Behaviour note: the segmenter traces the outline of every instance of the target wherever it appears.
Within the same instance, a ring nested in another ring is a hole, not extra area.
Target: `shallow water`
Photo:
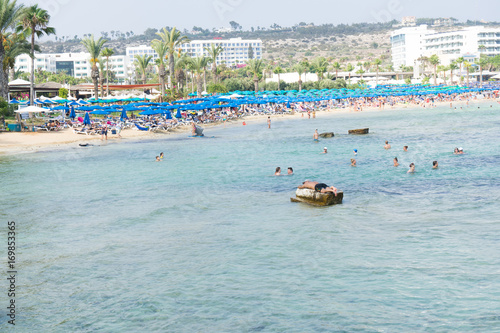
[[[181,332],[405,332],[409,331],[500,332],[500,145],[498,139],[500,104],[491,102],[457,110],[444,108],[319,115],[317,119],[273,119],[271,131],[264,123],[206,130],[206,138],[171,137],[142,143],[127,142],[0,158],[1,195],[1,221],[16,220],[18,233],[17,330],[61,332],[93,331],[116,332],[158,331]],[[344,204],[323,209],[289,202],[296,188],[304,179],[319,180],[344,190]],[[276,166],[295,168],[294,176],[271,177]],[[335,138],[311,142],[315,130],[336,132]],[[348,136],[348,129],[370,127],[369,136]],[[452,155],[454,147],[463,146],[466,155]],[[159,164],[152,161],[162,150],[166,159]],[[349,167],[356,147],[358,168]],[[410,162],[416,163],[416,174],[406,174]],[[7,327],[5,314],[0,318],[0,331]],[[397,156],[402,166],[393,168],[392,159]],[[389,152],[382,148],[386,139],[393,147]],[[432,170],[432,160],[439,160],[440,169]],[[8,306],[4,292],[1,307]],[[409,152],[402,152],[403,145],[409,145]],[[320,154],[324,145],[330,153]]]

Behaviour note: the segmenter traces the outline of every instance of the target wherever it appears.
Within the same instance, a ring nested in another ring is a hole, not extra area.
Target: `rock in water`
[[[327,132],[319,134],[319,137],[324,138],[330,138],[334,137],[334,133],[332,132]]]
[[[311,189],[297,189],[296,194],[296,198],[291,198],[291,202],[300,202],[305,203],[316,206],[329,206],[338,204],[342,204],[343,196],[343,191],[338,191],[336,196],[332,193],[321,193]]]
[[[368,134],[369,132],[369,128],[365,128],[363,129],[359,129],[349,130],[348,133],[351,134],[357,134],[355,135],[364,134]]]

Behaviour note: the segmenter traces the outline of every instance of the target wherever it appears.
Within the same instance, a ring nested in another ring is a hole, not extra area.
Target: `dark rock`
[[[334,133],[332,132],[327,132],[319,134],[319,137],[324,138],[330,138],[334,137]]]
[[[362,134],[368,134],[369,132],[369,128],[365,128],[363,129],[359,129],[349,130],[348,133],[351,134],[359,135]]]
[[[343,191],[338,191],[336,196],[332,193],[321,193],[311,189],[297,189],[296,194],[296,198],[291,198],[291,202],[300,202],[309,204],[315,206],[329,206],[338,204],[342,204],[343,198]]]

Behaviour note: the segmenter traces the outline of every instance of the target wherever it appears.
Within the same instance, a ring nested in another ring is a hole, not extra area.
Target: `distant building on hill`
[[[221,46],[224,50],[217,59],[217,66],[224,63],[228,66],[234,66],[248,61],[249,46],[251,46],[253,50],[253,59],[262,59],[262,41],[257,39],[253,40],[244,40],[239,38],[230,39],[194,40],[189,43],[182,44],[180,48],[182,52],[187,54],[192,57],[208,56],[208,52],[204,48],[210,48],[212,45]],[[128,59],[129,63],[133,63],[135,55],[152,55],[155,60],[158,56],[150,46],[142,45],[144,46],[130,47],[126,47],[126,56]]]
[[[401,22],[402,26],[408,27],[417,25],[416,24],[416,17],[414,16],[405,16],[407,17],[403,17]]]
[[[468,27],[458,30],[440,32],[430,29],[425,24],[417,27],[406,27],[393,31],[391,35],[392,53],[392,58],[393,66],[396,71],[400,70],[401,66],[419,66],[421,57],[429,57],[435,54],[439,56],[441,64],[446,66],[458,58],[463,57],[470,62],[474,62],[483,54],[489,56],[493,56],[500,55],[500,28],[492,28],[480,26]]]

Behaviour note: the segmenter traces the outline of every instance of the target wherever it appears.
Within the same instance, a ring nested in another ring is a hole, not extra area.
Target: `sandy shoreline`
[[[0,133],[0,155],[9,155],[43,151],[44,150],[59,148],[63,149],[76,144],[91,142],[100,142],[101,135],[88,135],[76,134],[69,128],[55,132],[8,132]],[[190,126],[183,126],[167,132],[161,133],[139,131],[134,129],[128,129],[121,132],[121,138],[108,132],[108,141],[117,143],[135,141],[161,139],[169,136],[189,133],[191,130]],[[242,126],[244,121],[248,124],[255,123],[264,123],[269,115],[257,115],[255,116],[248,116],[229,121],[225,124],[221,123],[207,124],[202,125],[204,129],[225,126]],[[418,107],[415,105],[398,104],[392,107],[387,107],[383,109],[372,107],[364,107],[362,112],[393,111],[400,111],[409,108],[413,108]],[[279,121],[285,119],[301,118],[303,114],[299,113],[294,114],[280,115],[271,115],[272,121]],[[321,117],[322,115],[336,113],[348,113],[355,112],[348,109],[331,109],[324,111],[320,111],[316,113],[316,117]],[[497,100],[489,99],[475,100],[470,104],[494,104]],[[466,101],[453,101],[453,107],[465,105]],[[450,104],[450,102],[438,102],[435,106],[445,106]],[[308,116],[304,113],[304,118]]]

